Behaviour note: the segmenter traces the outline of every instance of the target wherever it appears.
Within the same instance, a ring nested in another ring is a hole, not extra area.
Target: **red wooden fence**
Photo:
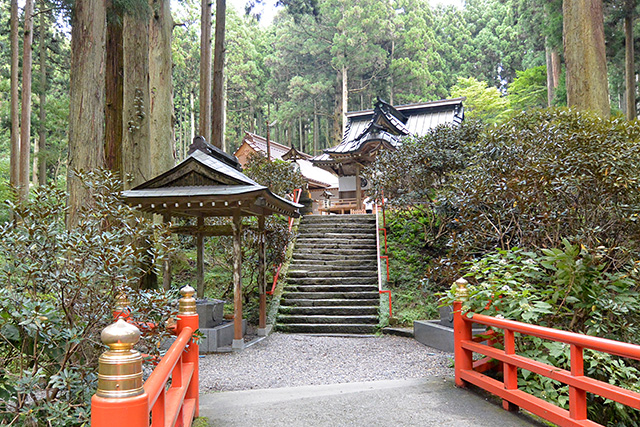
[[[459,301],[454,302],[455,380],[458,386],[463,387],[467,384],[473,384],[503,399],[503,407],[508,410],[516,410],[520,407],[560,426],[601,426],[587,418],[587,393],[598,395],[636,409],[640,409],[640,394],[584,376],[584,348],[626,358],[640,360],[640,346],[616,341],[473,313],[462,313],[463,301],[466,297],[465,281],[458,281]],[[570,345],[570,370],[565,370],[518,355],[515,346],[515,333],[537,337]],[[517,369],[524,369],[560,382],[569,386],[569,411],[518,389]],[[476,339],[472,336],[472,324],[479,324],[504,330],[504,350],[493,347],[493,340],[481,342],[482,338]],[[504,381],[499,381],[483,374],[487,359],[474,361],[474,353],[482,355],[502,363]]]

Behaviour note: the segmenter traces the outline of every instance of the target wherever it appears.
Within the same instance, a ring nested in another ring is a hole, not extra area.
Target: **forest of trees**
[[[53,181],[70,187],[72,198],[80,198],[66,169],[104,167],[133,176],[132,185],[161,172],[183,157],[193,136],[212,121],[210,115],[224,118],[224,149],[233,153],[246,131],[265,134],[267,121],[276,123],[271,132],[273,139],[314,154],[339,142],[344,124],[344,112],[370,108],[377,96],[396,105],[466,95],[467,112],[490,123],[501,121],[514,111],[551,105],[575,105],[635,117],[637,72],[634,57],[636,3],[632,0],[590,0],[593,16],[580,15],[587,9],[567,0],[467,0],[463,7],[430,5],[427,0],[284,0],[272,25],[262,25],[256,17],[226,7],[224,58],[205,53],[214,85],[213,98],[227,107],[221,112],[206,110],[202,119],[201,64],[202,4],[193,0],[171,2],[162,0],[94,1],[27,0],[24,4],[15,1],[0,3],[0,88],[0,174],[26,192],[25,180],[35,184]],[[205,4],[213,15],[210,29],[216,28],[215,12],[225,0]],[[589,21],[588,33],[570,23]],[[225,68],[220,81],[220,64],[224,59]]]

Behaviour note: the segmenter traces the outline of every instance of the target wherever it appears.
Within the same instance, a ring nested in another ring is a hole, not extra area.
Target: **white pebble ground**
[[[239,352],[204,355],[200,360],[200,391],[206,393],[221,391],[243,390],[357,382],[397,379],[422,378],[432,376],[453,377],[452,362],[453,354],[441,352],[421,344],[411,338],[385,335],[377,337],[328,337],[275,333],[263,340]]]

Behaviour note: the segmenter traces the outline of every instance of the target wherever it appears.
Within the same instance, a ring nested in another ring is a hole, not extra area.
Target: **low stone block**
[[[427,320],[423,321],[414,321],[414,336],[417,341],[427,346],[443,351],[453,353],[454,351],[454,332],[453,328],[442,325],[440,320]],[[487,329],[479,326],[473,328],[473,333],[476,334],[482,333]]]

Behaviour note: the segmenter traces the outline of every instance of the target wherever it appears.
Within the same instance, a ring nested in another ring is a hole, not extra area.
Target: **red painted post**
[[[462,311],[463,302],[468,298],[468,293],[466,286],[468,283],[465,279],[461,278],[455,282],[456,286],[456,300],[453,304],[454,342],[454,356],[455,384],[459,387],[466,387],[466,382],[461,377],[460,373],[465,370],[472,370],[473,364],[472,352],[462,348],[461,343],[472,339],[472,323],[465,320]]]
[[[515,390],[518,388],[517,377],[517,367],[507,362],[503,362],[504,384],[505,390]],[[515,335],[513,331],[506,329],[504,331],[504,344],[505,354],[510,355],[515,355]],[[517,412],[520,408],[507,400],[503,399],[502,405],[505,410]]]
[[[569,385],[569,394],[570,418],[576,420],[587,420],[587,408],[586,391]],[[570,349],[571,365],[571,376],[584,376],[584,367],[583,348],[576,345],[572,344]]]
[[[194,297],[195,290],[190,286],[185,286],[180,291],[182,297],[179,301],[179,310],[176,331],[178,336],[185,327],[189,327],[194,331],[198,330],[199,326],[198,315],[196,309],[196,301]],[[193,338],[182,357],[182,363],[194,363],[194,372],[184,399],[195,399],[195,417],[199,416],[199,346]]]

